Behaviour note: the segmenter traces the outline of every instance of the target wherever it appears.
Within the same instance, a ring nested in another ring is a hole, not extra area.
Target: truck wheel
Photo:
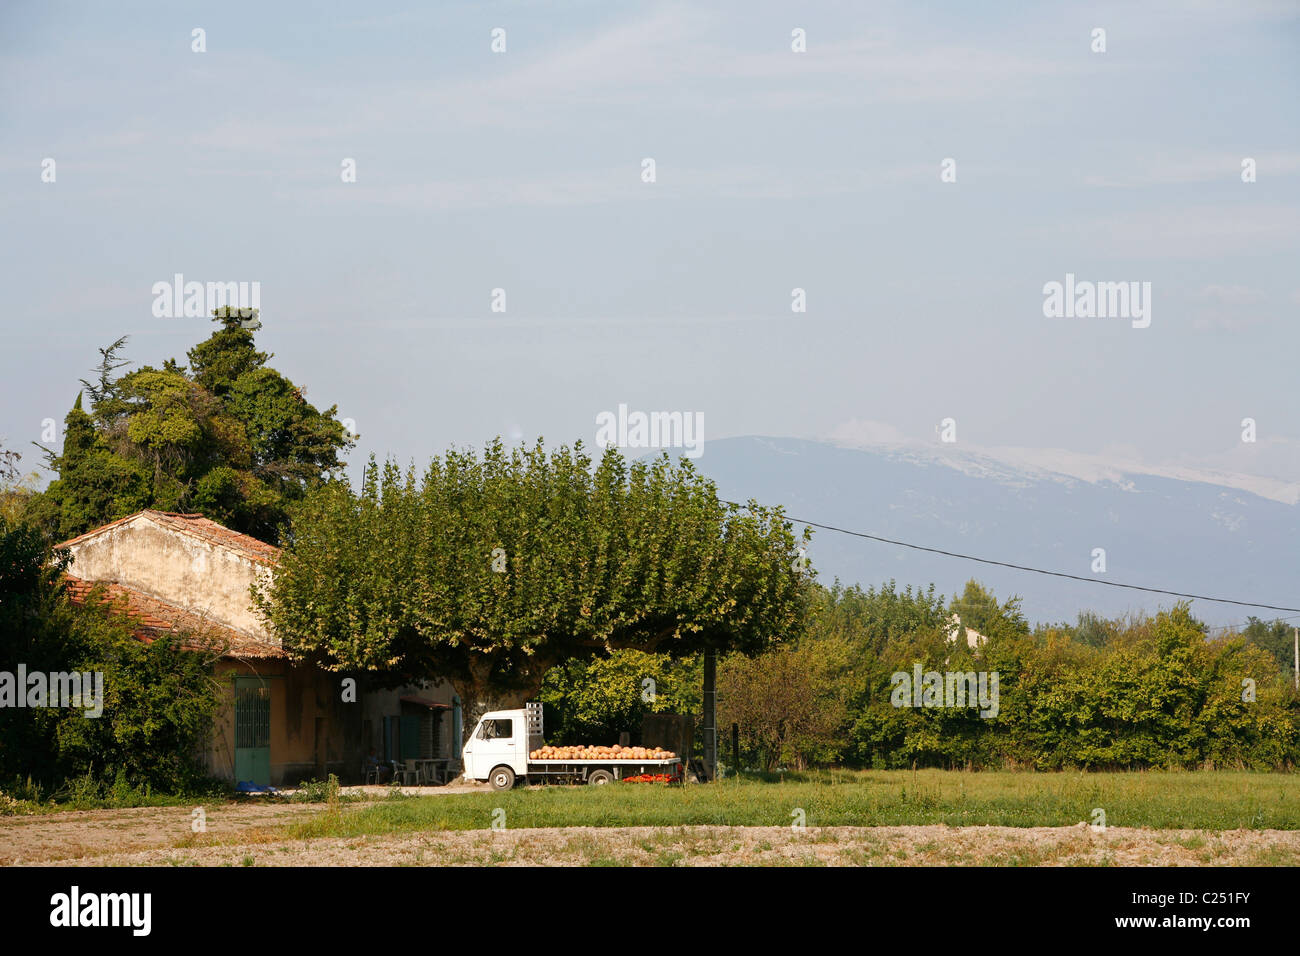
[[[605,770],[595,770],[589,774],[587,780],[588,784],[597,786],[607,784],[613,782],[614,778],[612,772]]]
[[[499,791],[512,789],[515,783],[515,775],[513,770],[508,766],[503,765],[494,768],[489,776],[489,782],[492,788]]]

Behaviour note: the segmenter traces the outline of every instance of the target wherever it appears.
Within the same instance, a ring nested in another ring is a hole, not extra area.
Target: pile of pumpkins
[[[676,753],[658,748],[610,746],[576,746],[545,746],[529,753],[529,758],[535,760],[651,760],[676,759]]]

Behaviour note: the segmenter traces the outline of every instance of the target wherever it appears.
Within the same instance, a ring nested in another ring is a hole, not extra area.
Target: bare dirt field
[[[0,863],[25,865],[244,866],[531,865],[632,865],[636,866],[785,865],[1300,865],[1300,830],[1156,830],[1112,827],[1101,833],[1083,825],[1055,828],[913,826],[808,828],[711,826],[437,831],[361,837],[288,840],[275,827],[323,812],[319,805],[221,804],[205,808],[206,833],[191,832],[191,807],[72,812],[0,819]]]
[[[225,843],[246,835],[255,840],[269,828],[300,820],[322,812],[321,804],[261,803],[251,800],[239,803],[221,802],[192,806],[73,811],[25,816],[0,816],[0,865],[27,865],[44,862],[65,862],[84,858],[87,863],[112,865],[101,857],[206,840]],[[405,795],[428,796],[476,792],[488,788],[479,784],[456,784],[439,787],[408,787],[401,790]],[[343,794],[357,794],[377,800],[390,792],[388,787],[376,786],[344,788]],[[201,807],[204,812],[204,836],[194,832],[194,810]]]
[[[91,863],[104,862],[102,856],[170,846],[193,837],[193,807],[155,807],[114,810],[73,811],[27,816],[0,817],[0,863],[8,865],[83,859]],[[248,805],[218,803],[203,806],[208,835],[234,839],[253,829],[286,823],[320,811],[319,806],[286,804]]]

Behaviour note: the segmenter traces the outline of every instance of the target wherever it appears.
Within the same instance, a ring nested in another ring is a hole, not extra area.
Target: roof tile
[[[114,583],[91,582],[65,574],[65,592],[74,604],[85,606],[97,587],[100,602],[110,604],[132,620],[134,637],[147,644],[167,635],[180,634],[184,636],[182,647],[188,650],[216,650],[225,658],[274,658],[287,656],[281,647],[205,618],[201,615],[179,608],[143,592]]]

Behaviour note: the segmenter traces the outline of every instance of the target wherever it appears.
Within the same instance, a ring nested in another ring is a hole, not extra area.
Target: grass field
[[[868,771],[786,775],[784,780],[739,779],[703,786],[624,785],[519,789],[503,793],[468,787],[442,788],[420,796],[387,794],[381,789],[347,795],[325,785],[303,789],[295,799],[196,799],[191,805],[0,815],[0,863],[136,866],[364,866],[368,865],[895,866],[1177,866],[1300,865],[1300,775],[1234,772],[1069,774]],[[207,829],[193,832],[193,811],[202,806]],[[1105,811],[1106,830],[1091,827],[1097,807]]]
[[[1300,829],[1300,775],[1238,772],[1044,774],[1009,772],[969,773],[931,770],[927,771],[875,771],[788,775],[783,781],[725,780],[709,786],[668,787],[664,785],[616,784],[603,787],[550,787],[386,800],[289,824],[286,835],[296,838],[368,836],[418,831],[490,829],[495,818],[508,828],[734,826],[787,827],[801,819],[808,827],[953,826],[1061,827],[1095,822],[1094,809],[1103,809],[1107,826],[1181,830]]]

